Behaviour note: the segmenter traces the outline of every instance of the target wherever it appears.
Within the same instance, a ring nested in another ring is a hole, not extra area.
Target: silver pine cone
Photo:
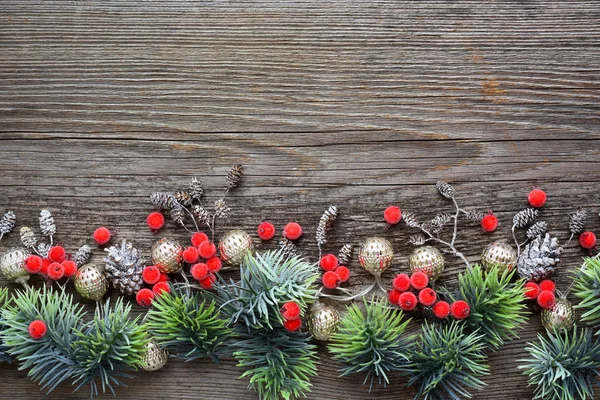
[[[422,235],[413,235],[409,238],[408,243],[414,246],[421,246],[425,244],[426,242],[426,238]]]
[[[188,192],[192,199],[198,200],[202,197],[203,191],[202,183],[201,182],[198,178],[194,177],[192,177],[190,181],[189,188]]]
[[[171,220],[178,224],[182,224],[184,223],[185,215],[185,211],[182,205],[181,205],[177,203],[171,208],[170,212]]]
[[[12,211],[6,211],[0,218],[0,237],[11,232],[14,227],[16,223],[16,216],[14,212]]]
[[[546,278],[554,272],[555,267],[560,261],[559,257],[563,249],[558,244],[557,237],[551,238],[547,232],[544,237],[539,236],[527,245],[524,250],[519,256],[517,266],[519,276],[528,280],[535,281],[539,281]]]
[[[203,207],[197,204],[192,207],[192,214],[197,218],[200,223],[207,223],[209,218],[209,214],[207,210]]]
[[[470,220],[476,222],[481,222],[485,215],[483,212],[475,210],[469,210],[465,212],[465,217]]]
[[[585,211],[578,210],[574,213],[570,215],[569,228],[570,232],[574,235],[578,235],[582,233],[585,229],[588,216]]]
[[[39,220],[41,230],[43,234],[47,236],[53,236],[56,232],[56,227],[54,219],[50,211],[48,210],[41,210]]]
[[[171,209],[177,202],[176,198],[172,194],[163,192],[157,192],[150,195],[150,200],[157,210],[167,209]]]
[[[230,189],[237,187],[239,183],[240,182],[244,172],[244,167],[240,164],[238,164],[233,166],[229,172],[228,171],[226,182],[227,188]]]
[[[38,243],[36,250],[37,253],[42,257],[47,257],[50,247],[50,245],[45,243]]]
[[[114,287],[124,294],[129,295],[135,294],[143,285],[142,272],[144,265],[144,260],[141,252],[126,240],[123,240],[120,247],[115,246],[105,249],[108,254],[105,258],[107,276],[111,279]]]
[[[533,208],[528,208],[521,211],[514,215],[513,220],[513,225],[517,228],[523,228],[529,225],[534,222],[538,215],[538,210]]]
[[[424,227],[426,230],[434,234],[440,233],[445,225],[451,221],[453,217],[447,213],[438,213],[433,219],[425,224]]]
[[[544,221],[539,221],[530,226],[526,233],[527,237],[531,240],[535,239],[537,237],[545,234],[548,230],[548,224]]]
[[[414,214],[410,212],[405,212],[403,215],[402,221],[403,221],[410,227],[416,228],[420,228],[422,226],[421,225]]]
[[[37,240],[31,228],[26,226],[22,226],[20,230],[20,235],[21,243],[27,248],[32,248],[36,246],[37,242]]]
[[[439,181],[436,183],[436,187],[441,195],[448,199],[453,199],[455,196],[455,192],[453,186],[443,181]]]
[[[338,254],[338,260],[339,264],[347,267],[349,266],[352,259],[353,247],[351,244],[344,244],[340,250]]]
[[[337,219],[338,215],[338,209],[336,206],[332,205],[324,212],[320,219],[316,232],[316,241],[319,248],[320,248],[326,244],[328,239],[328,234],[332,228],[334,223]]]
[[[291,241],[286,238],[282,238],[279,242],[279,246],[280,246],[282,252],[286,258],[290,258],[295,257],[299,255],[299,252],[297,246]]]
[[[184,206],[188,206],[191,205],[192,199],[191,195],[188,192],[184,191],[178,191],[174,193],[174,196],[178,203]]]
[[[228,218],[229,214],[231,210],[227,205],[224,199],[220,199],[215,202],[214,206],[215,212],[215,216],[221,218]]]
[[[74,254],[73,259],[79,268],[80,267],[88,262],[91,256],[92,250],[90,246],[88,245],[83,245],[77,250],[78,251]]]

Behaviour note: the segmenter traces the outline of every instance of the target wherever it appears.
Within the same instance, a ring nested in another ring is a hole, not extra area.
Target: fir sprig
[[[364,301],[364,312],[355,304],[348,306],[347,312],[341,321],[339,330],[330,338],[329,351],[333,354],[333,358],[342,362],[345,366],[340,370],[343,376],[358,373],[366,373],[364,384],[369,380],[371,389],[374,381],[377,377],[378,384],[389,384],[388,373],[401,371],[406,372],[409,364],[409,355],[414,336],[404,336],[405,330],[410,320],[403,321],[403,313],[396,309],[389,308],[386,301],[379,300],[370,302]]]
[[[7,352],[8,348],[3,345],[3,340],[1,336],[2,331],[3,331],[8,327],[5,322],[4,316],[0,312],[0,363],[5,362],[11,363],[11,358]],[[8,288],[0,288],[0,310],[6,306],[9,300],[8,292]]]
[[[488,359],[484,352],[486,345],[482,340],[482,336],[475,332],[468,334],[464,329],[465,325],[455,321],[445,326],[436,326],[425,323],[416,343],[416,349],[411,355],[411,359],[409,385],[418,385],[418,392],[415,399],[423,395],[425,399],[440,400],[444,399],[459,400],[472,397],[468,389],[480,390],[486,384],[478,378],[488,374],[489,368],[485,363]]]
[[[534,393],[534,399],[556,400],[585,400],[594,398],[594,384],[598,384],[600,376],[600,338],[594,338],[591,329],[579,329],[575,327],[572,332],[565,330],[558,332],[548,332],[548,338],[538,334],[538,342],[529,343],[530,347],[526,348],[530,355],[529,359],[519,360],[526,364],[519,366],[529,378],[529,384],[536,386]]]
[[[577,309],[582,309],[587,310],[581,316],[581,321],[598,328],[600,327],[600,259],[596,258],[586,258],[581,268],[576,272],[573,283],[573,294],[581,300],[579,304],[574,307]]]

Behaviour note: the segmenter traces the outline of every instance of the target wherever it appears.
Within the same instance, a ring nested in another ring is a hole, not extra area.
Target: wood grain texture
[[[235,1],[57,1],[3,0],[0,6],[0,210],[15,209],[21,225],[34,225],[40,208],[50,208],[56,217],[60,242],[72,251],[89,240],[93,229],[102,224],[148,251],[155,238],[144,226],[151,191],[182,188],[193,175],[202,177],[211,200],[219,195],[228,166],[241,161],[248,171],[242,187],[232,194],[233,219],[218,232],[234,226],[254,232],[258,223],[268,217],[280,231],[287,220],[298,220],[309,232],[299,245],[312,260],[318,255],[311,236],[321,214],[330,203],[340,206],[341,217],[329,246],[331,250],[374,234],[387,236],[395,245],[397,260],[385,278],[407,269],[409,228],[404,227],[383,231],[382,209],[392,202],[427,218],[450,207],[432,186],[440,178],[454,183],[464,208],[493,209],[502,223],[496,233],[484,236],[478,227],[464,224],[457,244],[474,263],[488,241],[509,237],[511,214],[526,206],[525,194],[536,184],[547,190],[550,201],[541,213],[561,242],[566,243],[568,214],[582,205],[594,215],[589,228],[599,230],[600,94],[600,8],[596,1],[475,2],[471,1]],[[217,367],[204,360],[186,364],[173,360],[159,373],[140,373],[117,393],[121,399],[255,399],[232,359]],[[489,386],[474,399],[531,399],[532,390],[516,367],[527,343],[542,330],[535,314],[517,339],[490,356],[491,374],[486,380]],[[321,362],[310,399],[411,399],[414,389],[404,389],[405,379],[395,377],[388,388],[375,388],[370,396],[360,377],[338,378],[338,366],[320,346]],[[87,396],[64,385],[48,397],[14,365],[1,365],[0,397],[20,399],[78,399]],[[574,243],[566,246],[558,278],[559,288],[568,286],[567,270],[576,266],[584,254]],[[449,257],[442,283],[453,286],[462,265]],[[369,280],[355,262],[350,288],[358,289]],[[163,233],[186,241],[185,233],[169,224]],[[16,233],[2,241],[1,248],[19,243]],[[274,248],[274,243],[260,243],[259,248]],[[100,262],[103,252],[98,250],[93,258]]]

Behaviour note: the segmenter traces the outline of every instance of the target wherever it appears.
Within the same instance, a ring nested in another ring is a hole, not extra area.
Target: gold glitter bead
[[[11,248],[5,252],[0,261],[0,270],[2,273],[9,281],[13,281],[19,283],[25,283],[29,278],[29,273],[25,267],[25,261],[30,254],[28,251],[20,247],[15,248]]]
[[[174,273],[179,271],[183,265],[183,247],[176,241],[166,238],[162,238],[153,245],[151,249],[151,256],[153,264],[163,273]]]
[[[482,253],[481,258],[481,263],[485,270],[489,270],[497,266],[499,273],[503,273],[506,270],[511,271],[515,268],[517,261],[517,255],[514,249],[510,245],[503,241],[496,241],[489,244]]]
[[[409,257],[409,267],[412,272],[424,272],[432,281],[438,279],[444,269],[445,262],[441,253],[437,248],[430,246],[423,246],[415,249]]]
[[[541,315],[541,321],[543,326],[549,331],[565,329],[569,329],[573,327],[576,317],[575,311],[573,306],[569,300],[562,298],[558,298],[552,309],[543,309]]]
[[[359,249],[358,259],[362,267],[372,274],[380,274],[390,267],[394,256],[394,251],[391,243],[386,239],[378,237],[372,237],[366,239]]]
[[[318,302],[316,302],[313,306],[307,320],[308,331],[315,340],[326,341],[338,330],[341,318],[339,312],[334,307]]]
[[[169,354],[167,350],[163,349],[156,340],[152,339],[147,343],[147,350],[145,354],[144,353],[142,368],[147,371],[155,371],[160,369],[167,363]]]
[[[220,240],[218,245],[221,258],[230,265],[237,266],[241,264],[246,254],[254,250],[253,240],[249,234],[242,230],[231,230],[224,235]]]
[[[77,291],[84,298],[96,301],[100,300],[107,292],[109,284],[104,272],[104,270],[102,266],[91,264],[86,264],[79,268],[74,278],[74,284]]]

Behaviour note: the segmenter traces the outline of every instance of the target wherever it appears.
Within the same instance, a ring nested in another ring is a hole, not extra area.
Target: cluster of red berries
[[[525,296],[529,299],[533,300],[537,300],[537,304],[542,308],[547,309],[552,309],[556,303],[556,299],[555,295],[556,287],[554,282],[550,280],[543,280],[538,284],[534,282],[529,282],[525,284]]]
[[[191,266],[190,271],[193,278],[197,280],[203,289],[211,289],[216,279],[214,274],[220,271],[222,267],[222,262],[221,258],[217,256],[217,248],[214,242],[210,241],[207,235],[203,232],[197,232],[192,235],[191,240],[192,246],[187,247],[183,252],[183,258],[185,262]]]
[[[326,254],[321,257],[320,262],[320,266],[325,272],[322,277],[322,282],[324,287],[328,289],[333,289],[338,288],[340,284],[348,281],[351,275],[350,271],[346,266],[340,265],[338,259],[335,255],[331,254]]]
[[[302,321],[300,317],[301,311],[300,306],[295,302],[291,301],[285,303],[281,309],[280,312],[284,320],[283,324],[284,328],[291,332],[297,331],[302,325]]]
[[[145,284],[151,285],[151,288],[143,288],[138,291],[136,295],[136,300],[141,307],[150,307],[156,295],[161,295],[163,292],[170,293],[170,287],[168,283],[170,279],[168,275],[160,271],[158,267],[151,265],[144,267],[142,274],[142,278]]]
[[[28,332],[31,337],[35,340],[37,340],[41,339],[46,335],[47,331],[47,326],[45,322],[41,320],[33,320],[28,326]]]
[[[442,300],[438,300],[437,294],[432,288],[428,287],[429,279],[425,273],[421,272],[416,272],[409,276],[403,273],[396,276],[393,281],[393,289],[389,291],[388,295],[389,301],[393,304],[397,305],[405,311],[412,311],[420,304],[426,307],[431,307],[434,314],[437,318],[442,319],[446,318],[450,315],[456,319],[464,319],[468,317],[470,313],[470,308],[467,302],[462,300],[458,300],[450,304]]]
[[[68,259],[65,249],[61,246],[54,246],[49,249],[47,257],[43,258],[37,255],[30,255],[25,261],[25,267],[30,274],[39,274],[51,280],[59,280],[62,278],[69,278],[75,275],[78,269],[77,264],[73,261]]]
[[[296,222],[290,222],[284,226],[283,235],[286,239],[294,241],[298,239],[302,236],[303,232],[302,226]],[[276,231],[275,227],[270,221],[264,221],[260,223],[257,229],[258,236],[264,241],[271,240],[275,235]]]

